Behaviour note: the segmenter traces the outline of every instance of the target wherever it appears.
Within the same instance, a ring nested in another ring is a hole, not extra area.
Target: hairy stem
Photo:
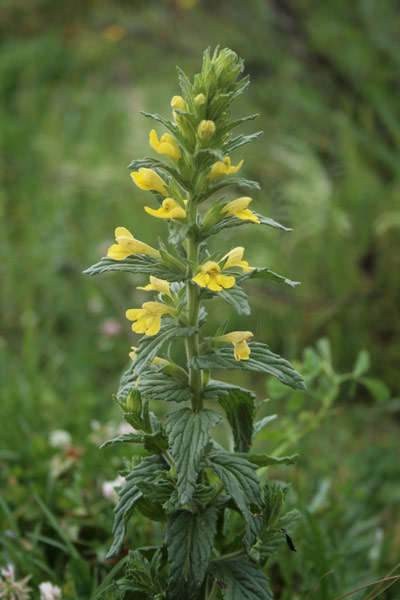
[[[189,324],[197,328],[198,325],[198,318],[200,305],[199,290],[195,283],[190,280],[187,283],[187,312]],[[192,409],[197,412],[202,409],[203,405],[202,394],[202,372],[189,366],[189,383],[194,393],[192,401]],[[195,356],[199,354],[199,333],[195,333],[186,339],[186,348],[187,360],[189,361]],[[193,233],[187,240],[187,259],[193,263],[198,263],[198,242]],[[197,215],[197,206],[189,201],[188,221],[195,224]]]

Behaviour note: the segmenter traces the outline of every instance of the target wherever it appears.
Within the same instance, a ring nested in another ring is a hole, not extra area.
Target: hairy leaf
[[[227,216],[217,223],[208,229],[201,233],[205,237],[216,234],[223,230],[227,228],[235,227],[247,224],[257,225],[252,221],[240,219],[234,216]],[[259,219],[261,224],[269,226],[286,231],[292,231],[291,229],[286,227],[278,222],[272,219],[259,214],[255,212],[254,213]]]
[[[253,425],[254,429],[253,434],[253,441],[256,437],[262,430],[266,425],[277,418],[277,414],[272,414],[274,415],[269,415],[254,423]]]
[[[300,282],[296,282],[289,279],[274,272],[267,268],[258,268],[244,274],[237,278],[237,283],[239,284],[248,279],[260,278],[273,280],[278,283],[284,283],[289,286],[294,288],[301,284]]]
[[[194,357],[190,363],[195,369],[210,369],[215,368],[233,370],[249,370],[269,374],[274,376],[283,383],[295,389],[306,389],[304,381],[302,377],[287,360],[269,350],[267,345],[259,343],[250,343],[249,345],[251,352],[249,359],[245,360],[235,361],[233,348],[224,347],[213,351],[207,354]]]
[[[229,289],[224,289],[216,294],[224,299],[228,304],[232,306],[239,315],[249,315],[251,311],[248,301],[247,296],[243,289],[237,285],[235,285]]]
[[[104,256],[99,262],[86,269],[83,273],[91,276],[113,271],[123,271],[135,274],[149,274],[171,282],[184,280],[185,276],[184,272],[173,271],[166,267],[162,260],[148,255],[133,255],[122,260],[118,261]]]
[[[248,456],[248,460],[259,467],[270,466],[270,465],[281,464],[291,465],[297,463],[300,454],[295,454],[290,456],[278,457],[271,456],[264,454],[254,454]]]
[[[144,398],[159,400],[181,402],[189,400],[193,397],[192,389],[187,385],[178,381],[165,373],[150,370],[142,374],[138,386],[138,388]]]
[[[218,499],[203,511],[195,514],[187,510],[180,510],[169,515],[167,521],[166,540],[169,562],[171,566],[169,583],[168,596],[169,600],[190,600],[196,597],[202,585],[208,565],[215,534],[218,515],[221,507]]]
[[[264,133],[260,131],[249,135],[241,134],[228,140],[223,146],[223,154],[229,154],[235,149],[251,142],[257,139]]]
[[[133,433],[124,434],[120,435],[105,442],[99,448],[102,449],[108,446],[112,445],[116,443],[143,443],[143,434],[137,433],[131,432]]]
[[[142,336],[140,340],[139,345],[136,351],[136,358],[134,362],[134,372],[135,376],[141,374],[153,360],[164,344],[174,338],[183,338],[191,336],[196,331],[196,327],[182,327],[178,325],[174,319],[164,318],[159,333],[153,336]]]
[[[206,387],[204,393],[205,397],[210,397],[210,393],[220,404],[223,408],[232,429],[234,440],[234,448],[236,452],[247,452],[251,445],[253,429],[253,420],[255,408],[254,400],[255,396],[253,392],[236,386],[224,385],[218,386],[219,383],[223,384],[223,382],[213,382]]]
[[[158,455],[145,457],[142,462],[132,470],[130,474],[126,477],[126,483],[120,494],[119,502],[114,511],[115,512],[113,529],[114,539],[111,547],[107,555],[107,559],[118,555],[122,546],[126,530],[127,523],[133,512],[136,502],[142,497],[142,493],[139,489],[137,484],[141,481],[152,481],[156,472],[163,469],[167,469],[167,463]]]
[[[207,458],[206,465],[212,469],[223,484],[228,494],[230,495],[246,521],[247,530],[246,534],[247,542],[250,546],[254,541],[257,531],[255,527],[255,516],[260,512],[262,500],[260,482],[255,472],[256,466],[249,462],[243,454],[236,454],[223,451],[219,451],[211,454]]]
[[[238,558],[232,560],[212,561],[207,570],[212,577],[226,586],[226,588],[222,587],[225,600],[273,600],[273,595],[270,588],[268,578],[258,566],[245,558]]]
[[[256,542],[250,550],[249,553],[250,558],[263,566],[270,557],[271,555],[275,553],[278,547],[286,541],[286,537],[284,532],[282,532],[282,528],[285,528],[292,537],[292,535],[300,518],[300,514],[298,510],[292,510],[284,515],[276,521],[275,525],[264,530],[258,535]]]
[[[221,415],[209,409],[205,409],[195,412],[192,409],[185,407],[169,414],[166,423],[166,428],[169,440],[171,452],[175,465],[178,477],[178,489],[179,499],[182,505],[189,501],[194,492],[198,474],[201,468],[205,450],[206,447],[211,438],[211,431],[221,419]]]

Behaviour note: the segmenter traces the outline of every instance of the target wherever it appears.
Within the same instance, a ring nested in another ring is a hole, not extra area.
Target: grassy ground
[[[294,228],[292,235],[269,232],[242,238],[251,264],[265,265],[303,283],[300,289],[283,294],[282,289],[250,287],[254,309],[248,327],[275,350],[295,359],[321,336],[329,336],[336,370],[351,372],[360,348],[366,348],[372,360],[368,375],[385,383],[352,389],[344,384],[335,400],[335,412],[303,431],[308,433],[290,449],[303,455],[299,466],[279,475],[294,484],[290,502],[303,506],[305,517],[298,535],[299,555],[282,552],[273,569],[274,586],[281,599],[306,598],[311,585],[333,568],[309,597],[327,600],[385,575],[398,562],[400,533],[394,517],[400,494],[398,483],[398,403],[387,399],[389,387],[395,397],[400,387],[398,367],[400,322],[398,312],[400,255],[398,251],[400,214],[398,71],[400,52],[397,36],[399,17],[394,0],[378,4],[367,1],[314,3],[306,0],[274,2],[199,2],[186,11],[179,2],[124,3],[72,2],[62,5],[37,0],[28,7],[22,1],[1,4],[1,168],[0,215],[1,399],[0,410],[1,510],[3,562],[12,561],[21,575],[32,573],[34,585],[47,578],[64,586],[64,596],[87,598],[113,566],[103,560],[111,537],[112,501],[103,497],[102,482],[114,478],[123,461],[119,449],[98,451],[98,443],[119,425],[119,415],[111,400],[132,339],[123,315],[128,302],[135,306],[141,299],[128,277],[89,279],[80,272],[98,259],[112,239],[114,227],[123,224],[151,243],[164,229],[143,214],[147,196],[134,189],[125,164],[148,153],[149,122],[139,115],[139,109],[168,114],[170,97],[178,92],[174,67],[178,63],[191,75],[199,68],[202,50],[209,44],[229,45],[245,58],[252,80],[251,92],[237,105],[238,114],[261,113],[256,125],[265,135],[244,153],[246,175],[261,182],[263,190],[254,200],[262,212]],[[317,413],[323,394],[318,385],[311,398],[272,398],[280,422],[264,439],[265,445],[276,443],[299,422],[307,424],[307,412]],[[131,528],[132,539],[147,544],[161,534],[138,519]],[[49,446],[49,435],[58,428],[69,431],[73,440],[63,450]],[[396,599],[400,593],[398,584],[381,597]],[[237,243],[228,232],[226,247]]]

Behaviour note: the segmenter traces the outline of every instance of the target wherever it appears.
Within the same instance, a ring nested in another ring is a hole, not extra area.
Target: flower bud
[[[214,122],[210,120],[202,120],[199,125],[197,131],[198,137],[199,137],[201,141],[206,142],[210,140],[213,136],[215,132],[216,128]]]
[[[203,93],[199,93],[194,99],[195,104],[199,106],[203,105],[205,103],[206,99],[205,95]]]

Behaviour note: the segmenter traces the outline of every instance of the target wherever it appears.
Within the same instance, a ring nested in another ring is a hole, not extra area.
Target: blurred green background
[[[254,195],[254,209],[295,229],[292,233],[246,227],[224,233],[224,248],[245,244],[249,265],[266,266],[303,284],[295,290],[260,283],[247,285],[254,310],[245,327],[304,370],[310,389],[306,395],[288,394],[263,378],[255,380],[261,398],[272,398],[267,411],[280,415],[259,438],[269,453],[283,444],[302,455],[298,466],[274,469],[271,474],[294,485],[288,503],[301,507],[304,517],[297,534],[298,555],[282,550],[270,570],[277,599],[330,599],[385,576],[400,560],[400,528],[396,515],[400,499],[399,437],[400,341],[400,103],[400,13],[397,1],[297,0],[174,0],[0,1],[0,54],[1,284],[0,521],[3,533],[0,566],[12,561],[19,575],[32,574],[32,589],[45,579],[63,586],[65,598],[107,597],[94,591],[114,565],[103,560],[111,537],[113,501],[103,496],[102,482],[114,479],[122,463],[123,449],[98,450],[99,443],[120,426],[120,416],[111,399],[134,339],[123,313],[143,299],[128,276],[85,277],[81,272],[106,252],[116,226],[124,225],[151,245],[164,233],[164,224],[145,215],[143,208],[150,198],[132,184],[126,164],[149,153],[148,136],[152,123],[139,114],[140,109],[169,116],[169,99],[179,92],[174,65],[179,64],[191,78],[200,68],[202,53],[207,46],[229,46],[244,58],[252,84],[235,106],[236,116],[259,112],[260,118],[247,126],[246,133],[262,129],[265,135],[232,159],[244,158],[243,175],[261,182],[262,191]],[[129,535],[131,544],[151,544],[161,536],[156,527],[136,516]],[[210,330],[228,314],[222,303],[212,313]],[[53,442],[52,432],[62,429],[70,433],[70,443]],[[381,594],[381,598],[400,598],[400,582]],[[229,313],[232,329],[243,329],[241,320]],[[351,597],[372,599],[371,587]]]

